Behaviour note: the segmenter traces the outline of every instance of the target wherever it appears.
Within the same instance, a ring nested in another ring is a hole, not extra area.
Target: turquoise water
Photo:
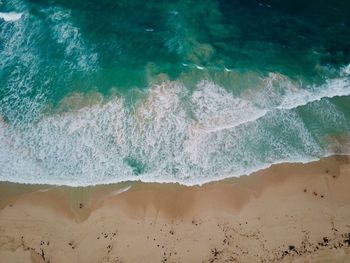
[[[262,1],[184,0],[180,1],[115,1],[109,0],[91,1],[56,1],[2,0],[0,7],[0,181],[77,185],[84,185],[136,180],[196,184],[249,173],[280,162],[305,162],[335,153],[349,153],[350,107],[350,4],[346,1]]]

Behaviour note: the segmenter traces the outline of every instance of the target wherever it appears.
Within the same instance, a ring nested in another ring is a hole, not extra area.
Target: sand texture
[[[48,262],[52,263],[103,262],[314,262],[350,262],[350,165],[348,156],[333,156],[308,164],[280,164],[254,174],[199,186],[188,187],[175,184],[149,184],[137,182],[93,187],[78,188],[0,183],[0,262]]]

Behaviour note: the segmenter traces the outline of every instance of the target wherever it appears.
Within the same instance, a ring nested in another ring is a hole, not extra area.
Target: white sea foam
[[[28,11],[28,7],[20,1],[13,5],[24,13],[22,18],[17,20],[16,23],[3,23],[0,29],[0,33],[2,40],[0,52],[0,71],[11,69],[2,86],[2,93],[7,95],[0,100],[0,112],[4,114],[8,117],[12,124],[16,125],[24,120],[30,122],[37,119],[42,112],[43,108],[47,106],[45,102],[46,92],[52,88],[54,80],[63,84],[72,72],[90,73],[99,68],[97,53],[94,46],[86,41],[82,36],[79,28],[73,24],[72,16],[70,11],[62,7],[55,7],[49,6],[40,10],[40,16],[34,16]],[[60,50],[62,56],[66,57],[65,63],[52,65],[52,58],[49,52],[42,52],[42,47],[50,49],[47,45],[52,41],[46,41],[42,34],[47,31],[46,37],[50,38],[62,47]],[[56,73],[44,74],[42,69],[54,71],[52,67],[57,68],[56,72],[65,72],[65,76],[51,76]],[[17,13],[17,16],[10,16],[14,19],[19,17],[23,13]],[[34,92],[37,96],[33,97]],[[36,43],[30,45],[27,43]],[[49,67],[47,63],[51,63]]]
[[[341,76],[345,77],[349,77],[350,75],[350,64],[345,66],[341,69],[340,74]]]
[[[98,67],[98,56],[96,52],[94,52],[95,48],[93,45],[89,45],[82,36],[79,28],[72,23],[72,15],[70,10],[59,7],[50,7],[41,11],[47,16],[47,20],[54,24],[50,28],[52,31],[52,35],[58,43],[64,46],[65,53],[64,56],[68,59],[66,60],[73,61],[67,65],[72,68],[71,69],[87,71],[95,71]]]
[[[21,18],[23,14],[21,13],[10,12],[8,13],[0,12],[0,19],[2,19],[8,22],[11,22],[16,21],[20,19],[21,19]]]
[[[34,125],[21,129],[8,126],[2,121],[0,127],[0,180],[6,180],[29,183],[62,184],[75,186],[137,180],[152,182],[179,182],[185,184],[200,184],[210,181],[250,173],[278,162],[307,161],[329,154],[328,150],[320,144],[322,134],[308,129],[301,118],[292,108],[310,103],[309,111],[318,113],[313,117],[322,125],[343,125],[342,129],[349,129],[344,115],[328,101],[319,102],[322,98],[349,94],[347,75],[342,75],[337,79],[329,80],[321,87],[309,87],[308,96],[304,95],[306,90],[281,75],[273,74],[262,81],[265,86],[238,96],[211,82],[201,81],[193,91],[176,82],[168,82],[150,87],[144,98],[139,101],[132,110],[125,106],[124,97],[117,97],[104,104],[99,103],[79,110],[45,117]]]
[[[205,68],[203,66],[195,65],[196,68],[200,70],[204,70]]]
[[[293,82],[285,76],[274,73],[270,73],[267,78],[263,79],[264,84],[260,90],[252,90],[253,95],[249,94],[252,100],[257,102],[259,106],[268,110],[268,111],[276,109],[292,109],[326,98],[330,98],[338,96],[346,96],[350,95],[350,78],[347,66],[341,70],[339,78],[329,79],[322,85],[318,86],[303,86],[302,83],[297,83]]]
[[[348,76],[336,79],[329,80],[321,87],[312,87],[308,89],[289,94],[283,98],[282,103],[277,108],[290,109],[295,108],[306,104],[311,102],[318,101],[324,98],[331,98],[337,96],[346,96],[350,94],[350,81]]]
[[[3,40],[0,52],[1,61],[0,62],[0,71],[12,67],[8,80],[3,83],[1,87],[3,94],[6,94],[6,97],[2,97],[0,104],[0,112],[6,114],[13,124],[16,124],[18,117],[31,121],[41,112],[43,104],[45,103],[44,92],[40,92],[40,88],[45,89],[46,76],[42,76],[42,86],[37,88],[38,92],[37,96],[29,98],[29,94],[33,93],[33,84],[34,80],[39,73],[40,53],[36,45],[27,45],[28,42],[33,42],[38,38],[37,33],[37,27],[41,27],[37,20],[30,22],[30,26],[26,26],[27,19],[21,19],[14,23],[4,23],[0,28],[0,34]],[[22,66],[13,66],[16,64]],[[14,112],[12,109],[16,109]]]
[[[235,97],[224,89],[217,85],[211,82],[201,82],[198,86],[197,90],[192,93],[191,102],[197,121],[198,119],[197,127],[207,132],[213,132],[221,130],[233,128],[244,123],[258,119],[266,114],[267,110],[258,108],[251,101]]]
[[[44,193],[49,191],[51,189],[48,188],[46,189],[40,189],[36,191],[39,192]]]
[[[132,187],[130,184],[129,186],[122,188],[112,192],[111,195],[115,196],[123,193],[129,191]]]
[[[11,79],[3,89],[7,95],[0,102],[0,109],[12,123],[8,126],[0,117],[0,180],[25,183],[60,184],[76,186],[138,180],[150,182],[177,182],[192,185],[250,173],[279,162],[307,162],[332,153],[322,143],[322,133],[306,126],[294,108],[306,105],[312,118],[327,129],[339,127],[343,130],[350,129],[345,115],[327,99],[337,96],[346,96],[350,94],[350,64],[341,70],[338,78],[330,79],[320,86],[305,86],[277,73],[271,73],[255,86],[240,94],[235,94],[210,81],[201,81],[193,91],[174,81],[152,86],[131,111],[122,97],[117,97],[105,104],[101,103],[66,113],[41,116],[46,103],[44,91],[32,98],[33,84],[42,67],[42,61],[46,59],[36,45],[26,44],[40,39],[40,29],[50,23],[50,35],[62,49],[62,55],[68,57],[66,66],[69,73],[74,70],[90,72],[98,69],[98,57],[94,47],[81,35],[80,30],[73,22],[72,13],[64,7],[49,7],[40,10],[43,20],[35,19],[28,24],[25,18],[12,17],[16,23],[3,23],[0,32],[6,41],[2,44],[0,70],[14,58],[24,67],[16,67],[11,73]],[[168,43],[169,50],[182,52],[183,40],[173,38]],[[41,90],[52,84],[46,76],[41,76]],[[183,63],[184,67],[203,70],[203,66]],[[18,116],[30,120],[23,125]],[[182,26],[174,29],[181,31]],[[225,67],[226,72],[232,71]]]

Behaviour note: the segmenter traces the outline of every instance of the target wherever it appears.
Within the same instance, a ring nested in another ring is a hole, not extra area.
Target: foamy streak
[[[22,66],[14,66],[9,76],[6,78],[1,87],[2,92],[7,95],[0,100],[0,111],[8,116],[13,124],[19,119],[25,119],[29,122],[39,115],[45,102],[44,92],[38,92],[37,96],[29,98],[29,94],[33,94],[33,84],[40,73],[40,69],[41,52],[36,45],[28,45],[28,43],[33,43],[39,38],[37,28],[41,24],[36,20],[32,21],[28,27],[26,19],[21,19],[14,23],[4,23],[0,28],[0,32],[3,42],[0,51],[0,56],[1,60],[0,67],[0,71],[17,64]],[[49,82],[47,76],[43,76],[41,80],[43,84],[37,89],[45,90],[46,86],[44,83]]]
[[[88,71],[93,71],[97,69],[98,59],[97,53],[93,51],[96,48],[93,46],[89,46],[83,38],[80,32],[80,29],[74,26],[72,22],[71,10],[57,7],[52,8],[44,9],[43,12],[47,15],[49,20],[53,23],[52,30],[53,36],[58,44],[64,45],[65,49],[65,55],[66,60],[74,62],[69,64],[72,70],[76,70],[76,69]]]
[[[49,191],[51,189],[41,189],[37,190],[37,192],[44,193]]]
[[[0,12],[0,19],[3,19],[8,22],[11,22],[19,20],[22,16],[24,14],[20,13],[16,13],[12,12],[6,13]]]
[[[324,98],[331,98],[337,96],[346,96],[350,94],[350,64],[342,69],[339,77],[334,79],[328,79],[326,83],[320,86],[310,86],[302,88],[297,84],[292,82],[286,77],[280,74],[272,73],[264,80],[266,84],[264,89],[257,95],[269,100],[268,102],[264,101],[265,105],[272,110],[275,108],[280,109],[291,109],[308,104],[308,103],[318,101]]]
[[[57,7],[50,5],[38,11],[41,15],[35,15],[30,12],[32,10],[22,1],[12,1],[11,6],[23,12],[23,15],[18,13],[0,13],[5,20],[12,19],[19,19],[14,23],[4,23],[0,17],[1,22],[0,33],[2,41],[0,51],[0,71],[9,72],[2,77],[1,93],[7,96],[0,98],[0,112],[7,116],[12,125],[23,126],[23,121],[30,123],[39,119],[46,105],[47,92],[53,92],[52,88],[56,86],[58,82],[62,86],[67,80],[72,79],[72,74],[78,71],[80,75],[86,72],[91,73],[99,68],[98,57],[94,44],[90,43],[82,36],[81,31],[78,27],[74,25],[72,15],[70,10],[63,7]],[[51,52],[43,52],[43,50],[51,50],[48,43],[56,43],[59,47],[60,56],[66,57],[64,63],[52,63],[52,56]],[[44,31],[46,37],[42,37]]]
[[[196,129],[200,129],[208,133],[217,132],[221,130],[230,129],[247,122],[255,120],[265,115],[267,111],[264,109],[260,109],[254,106],[252,102],[240,98],[236,98],[222,88],[210,82],[203,82],[198,85],[198,89],[194,91],[191,98],[191,102],[195,115],[198,119],[198,123],[196,123]]]
[[[348,77],[344,77],[344,78],[332,80],[328,80],[326,84],[320,89],[318,87],[316,91],[310,90],[303,90],[302,92],[295,94],[291,94],[288,98],[284,98],[280,106],[276,107],[283,109],[292,109],[306,104],[311,102],[318,101],[324,98],[331,98],[335,96],[346,96],[350,94],[350,83]]]
[[[246,93],[239,98],[211,82],[201,82],[192,93],[177,82],[164,83],[150,88],[145,98],[138,103],[133,110],[128,110],[123,99],[118,97],[105,104],[99,104],[76,111],[44,118],[34,126],[28,127],[24,130],[17,130],[4,124],[0,124],[0,180],[4,180],[29,183],[64,184],[73,186],[112,183],[131,180],[137,180],[159,182],[179,182],[185,184],[199,184],[228,177],[248,174],[259,169],[269,167],[272,163],[311,160],[330,153],[319,144],[320,138],[316,133],[311,134],[298,115],[292,109],[280,107],[292,93],[296,97],[305,98],[303,104],[310,102],[310,96],[305,97],[303,91],[282,75],[270,75],[263,83],[269,83],[258,92]],[[349,128],[344,116],[332,104],[322,103],[317,112],[323,110],[317,118],[323,125],[344,125],[344,130]],[[321,88],[334,92],[327,97],[345,94],[348,86],[333,87],[349,83],[345,75],[338,79],[329,81]],[[322,90],[316,90],[313,101],[318,101]],[[269,97],[263,96],[267,90]]]
[[[111,195],[115,196],[120,194],[126,192],[131,189],[132,186],[130,185],[121,189],[119,189],[115,191],[112,192]]]

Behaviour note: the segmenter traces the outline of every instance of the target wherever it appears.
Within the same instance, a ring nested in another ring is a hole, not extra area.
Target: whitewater
[[[312,16],[308,13],[296,15],[277,1],[269,6],[247,1],[179,1],[169,2],[149,1],[145,4],[139,1],[101,1],[98,5],[89,1],[53,1],[49,4],[44,1],[11,0],[0,2],[0,180],[20,183],[82,186],[130,181],[169,182],[193,185],[245,175],[281,162],[309,162],[329,155],[350,153],[350,82],[348,12],[340,5],[338,9],[322,8]]]
[[[50,184],[81,186],[140,180],[146,182],[176,182],[188,185],[201,184],[216,180],[248,174],[280,162],[308,162],[331,154],[337,141],[332,141],[333,145],[327,145],[325,137],[307,129],[297,109],[305,106],[314,108],[322,125],[344,125],[344,130],[350,130],[344,115],[329,102],[328,98],[350,95],[350,84],[348,67],[344,67],[338,78],[327,80],[323,86],[302,88],[281,74],[271,73],[261,81],[263,87],[254,92],[246,92],[238,97],[212,82],[202,80],[193,91],[178,82],[168,82],[152,85],[132,108],[128,107],[122,96],[116,96],[104,102],[100,94],[93,94],[97,103],[74,110],[45,115],[37,122],[23,127],[12,127],[2,121],[0,127],[0,180],[23,183]],[[85,95],[81,94],[74,94],[64,100],[78,105]],[[293,143],[287,144],[286,139]]]

